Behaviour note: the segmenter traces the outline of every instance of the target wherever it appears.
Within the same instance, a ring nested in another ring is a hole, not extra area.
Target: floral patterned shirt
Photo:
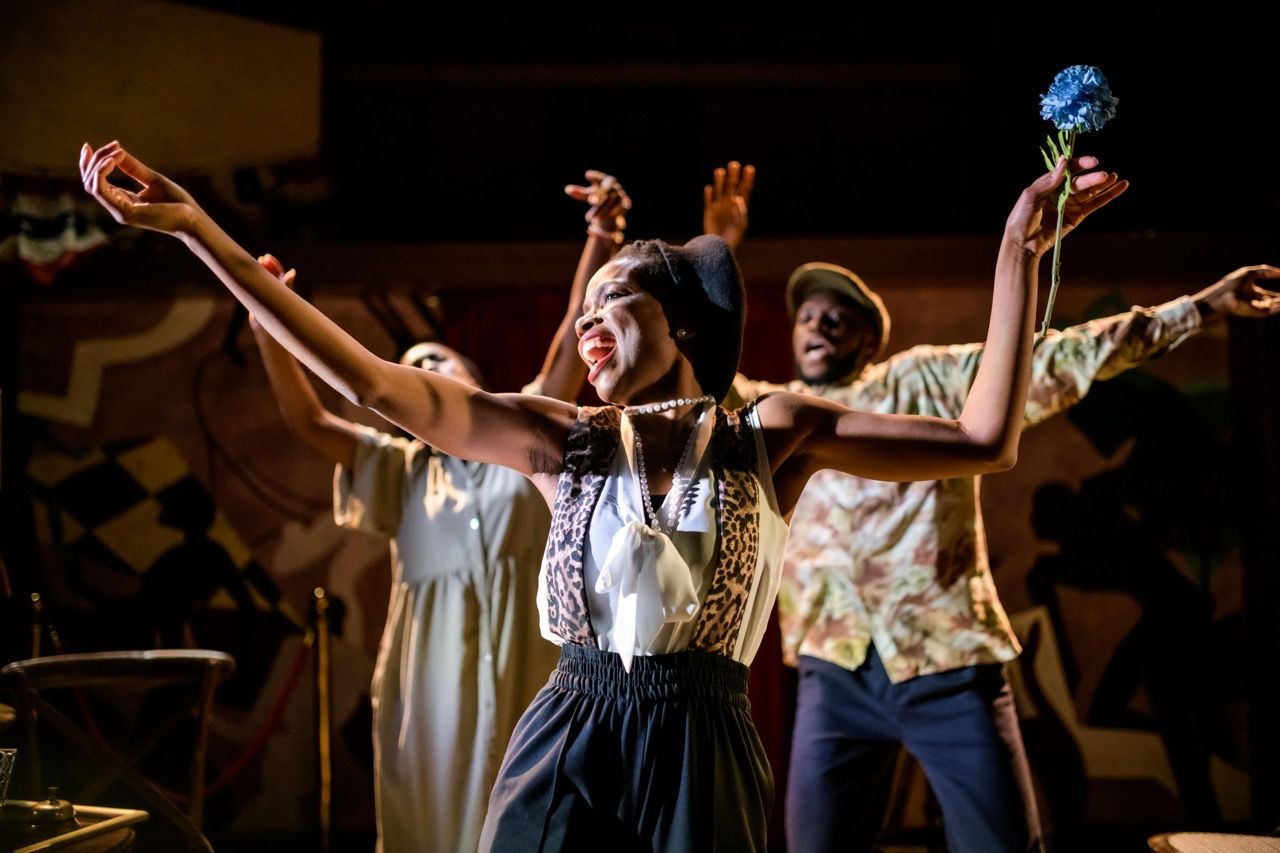
[[[778,605],[784,660],[794,667],[800,654],[819,658],[853,670],[862,664],[873,641],[893,682],[970,665],[1011,660],[1020,650],[991,578],[979,501],[979,478],[903,483],[870,480],[824,470],[811,479],[798,502],[791,523]],[[1035,348],[1024,424],[1033,425],[1081,400],[1095,380],[1110,378],[1174,346],[1200,328],[1200,315],[1193,301],[1184,297],[1151,309],[1140,309],[1049,333]],[[864,411],[958,418],[980,362],[982,344],[914,347],[867,369],[851,383],[822,389],[821,396]],[[813,393],[802,381],[780,386],[738,376],[725,407],[737,406],[774,389]]]

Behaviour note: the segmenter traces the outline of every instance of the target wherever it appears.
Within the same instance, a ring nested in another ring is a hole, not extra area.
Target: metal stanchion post
[[[39,592],[31,592],[30,597],[32,607],[31,612],[31,652],[30,657],[34,658],[42,656],[43,648],[43,637],[47,633],[48,637],[50,654],[55,655],[63,654],[62,642],[56,626],[47,615],[42,597]]]
[[[319,777],[318,810],[320,841],[319,849],[324,853],[331,849],[332,785],[331,740],[332,735],[331,660],[331,642],[328,613],[330,602],[326,592],[321,586],[314,589],[316,656],[316,678],[317,736]]]
[[[32,592],[30,596],[31,604],[30,638],[31,658],[40,657],[43,632],[43,603],[39,592]]]

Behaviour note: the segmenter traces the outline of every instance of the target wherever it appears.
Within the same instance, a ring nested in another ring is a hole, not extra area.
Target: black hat
[[[888,343],[890,327],[890,317],[880,296],[874,291],[853,271],[835,264],[812,262],[803,265],[794,270],[789,279],[786,291],[786,300],[789,315],[793,321],[797,310],[810,293],[817,291],[832,291],[844,297],[869,315],[877,337],[877,345],[869,360],[874,361],[883,353]]]
[[[733,254],[724,240],[714,235],[701,235],[682,245],[672,245],[660,240],[638,241],[627,246],[622,253],[649,261],[637,268],[640,284],[662,304],[668,320],[670,333],[692,364],[695,377],[704,392],[720,400],[727,394],[737,371],[742,345],[745,316],[745,296],[742,278]]]

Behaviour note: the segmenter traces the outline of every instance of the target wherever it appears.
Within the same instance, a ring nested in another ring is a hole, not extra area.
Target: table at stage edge
[[[81,805],[75,804],[77,826],[53,831],[31,832],[27,830],[27,816],[35,801],[7,799],[0,814],[0,853],[23,851],[61,850],[70,853],[113,853],[132,849],[136,836],[131,826],[147,819],[149,815],[143,810]]]
[[[1153,836],[1148,839],[1148,844],[1153,853],[1280,853],[1280,836],[1265,836],[1204,832],[1171,832]]]

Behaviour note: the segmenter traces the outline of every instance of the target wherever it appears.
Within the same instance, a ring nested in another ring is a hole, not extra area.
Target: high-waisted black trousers
[[[557,667],[516,727],[492,794],[481,844],[481,851],[607,851],[611,853],[674,851],[765,851],[765,829],[773,798],[772,775],[750,715],[746,691],[748,668],[728,658],[698,651],[635,658],[629,674],[617,654],[566,644]]]

